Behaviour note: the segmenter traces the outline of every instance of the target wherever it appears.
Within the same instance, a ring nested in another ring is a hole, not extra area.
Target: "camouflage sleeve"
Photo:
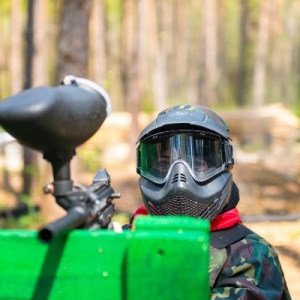
[[[217,255],[212,256],[210,275],[211,277],[217,274],[215,279],[211,287],[211,300],[228,299],[254,299],[259,300],[266,299],[268,300],[291,299],[285,281],[278,257],[273,247],[262,238],[255,234],[249,234],[242,240],[228,247],[227,251],[221,252]],[[218,266],[220,270],[216,271],[218,265],[213,263],[213,258],[218,257],[217,261],[221,261],[220,253],[225,257],[223,260],[224,264]]]

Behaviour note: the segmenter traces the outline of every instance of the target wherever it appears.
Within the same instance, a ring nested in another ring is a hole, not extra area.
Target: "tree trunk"
[[[282,101],[282,96],[281,94],[283,86],[287,83],[282,73],[282,68],[284,57],[286,54],[284,51],[284,43],[286,35],[283,28],[284,16],[283,12],[284,10],[284,4],[285,0],[275,0],[273,6],[273,10],[272,19],[270,23],[270,70],[269,79],[270,83],[268,95],[271,101]]]
[[[167,107],[168,87],[168,66],[167,61],[169,49],[169,39],[168,35],[170,24],[170,13],[168,10],[169,0],[163,1],[153,1],[153,31],[154,35],[153,42],[153,67],[154,65],[153,74],[153,83],[154,105],[155,110],[160,111]]]
[[[21,9],[19,0],[11,0],[11,22],[10,47],[10,53],[9,57],[10,63],[10,91],[12,95],[18,93],[22,90],[23,78],[23,68],[22,49],[23,39],[22,41],[23,30],[22,26],[23,20],[23,15]]]
[[[25,73],[23,87],[24,89],[28,89],[32,87],[33,67],[34,45],[34,35],[33,30],[34,18],[34,14],[33,16],[34,10],[35,0],[28,0],[28,6],[27,10],[28,12],[27,17],[26,40],[25,63]],[[36,167],[37,163],[36,162],[36,153],[29,148],[25,147],[23,149],[23,159],[24,163],[23,172],[23,183],[22,194],[27,195],[31,195],[34,179],[32,170]]]
[[[144,85],[143,81],[144,73],[144,43],[143,41],[145,24],[144,24],[143,19],[145,15],[146,4],[147,4],[145,0],[141,0],[137,1],[133,0],[128,0],[123,2],[123,9],[122,43],[121,66],[123,92],[126,110],[130,112],[132,121],[131,124],[130,138],[130,143],[133,147],[139,132],[138,115],[140,111],[142,98],[144,91]]]
[[[87,77],[88,65],[88,27],[91,10],[91,0],[64,0],[63,2],[60,20],[60,28],[58,44],[58,54],[57,77],[57,83],[67,75],[73,75],[79,77]]]
[[[262,0],[261,4],[259,20],[258,36],[256,53],[255,58],[254,74],[253,83],[253,103],[255,107],[259,107],[263,105],[264,101],[265,87],[265,81],[267,53],[268,47],[269,29],[269,25],[271,0]]]
[[[171,36],[172,40],[171,43],[172,55],[170,56],[169,79],[170,97],[180,102],[184,100],[185,98],[187,87],[188,63],[187,65],[188,46],[193,44],[188,39],[188,14],[187,16],[188,8],[188,3],[184,1],[178,0],[172,1],[173,16],[173,20],[171,28]]]
[[[293,87],[300,83],[295,79],[297,72],[299,75],[299,66],[297,67],[298,62],[294,58],[299,56],[299,54],[293,55],[296,48],[296,41],[300,39],[298,35],[299,31],[299,25],[297,25],[296,20],[300,16],[294,13],[298,11],[294,1],[291,1],[286,9],[285,28],[285,38],[283,50],[282,55],[282,72],[281,74],[282,78],[281,91],[281,95],[280,99],[286,106],[296,103],[297,99],[297,93]]]
[[[4,90],[5,82],[4,70],[5,68],[5,51],[6,53],[4,38],[2,33],[2,36],[0,40],[0,49],[2,49],[0,52],[0,99],[3,99]],[[3,9],[2,7],[3,3],[0,2],[0,11],[1,15],[3,13]],[[1,22],[0,24],[0,32],[4,33],[3,32],[3,26]]]
[[[204,41],[202,27],[203,29],[203,21],[202,23],[203,13],[202,2],[197,0],[192,0],[194,1],[185,2],[185,5],[188,5],[186,9],[190,12],[187,14],[188,24],[187,40],[186,42],[188,46],[187,53],[187,60],[186,77],[187,102],[191,104],[199,104],[206,105],[205,99],[202,98],[201,90],[203,79],[204,59]]]
[[[204,6],[203,11],[204,15],[203,16],[204,42],[204,73],[202,85],[201,97],[209,106],[215,104],[216,104],[216,90],[218,77],[217,56],[217,37],[216,14],[216,4],[215,0],[204,0],[203,2]]]
[[[45,85],[49,83],[48,74],[48,66],[47,62],[48,52],[49,46],[47,36],[48,36],[47,19],[47,5],[48,0],[39,0],[35,2],[34,15],[34,50],[33,73],[33,86]]]
[[[103,84],[105,78],[106,64],[106,51],[105,36],[106,32],[105,23],[104,4],[103,0],[93,0],[92,5],[92,13],[90,23],[90,53],[89,68],[91,76],[95,82],[99,84]]]
[[[237,89],[236,87],[237,93],[236,102],[239,107],[245,106],[246,102],[247,88],[247,63],[248,59],[247,55],[248,43],[248,29],[249,7],[248,0],[240,1],[240,38],[239,55],[239,59],[237,85]]]

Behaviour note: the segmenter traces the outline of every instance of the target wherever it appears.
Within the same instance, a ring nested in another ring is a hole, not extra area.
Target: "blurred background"
[[[285,261],[285,268],[293,272],[288,278],[296,278],[300,268],[300,204],[299,200],[300,178],[300,2],[296,0],[184,0],[8,0],[0,2],[0,100],[28,88],[43,85],[57,86],[66,74],[87,78],[96,82],[107,90],[112,100],[113,111],[98,132],[85,144],[79,147],[71,165],[72,179],[89,185],[97,169],[106,168],[110,174],[113,188],[122,194],[122,198],[115,201],[118,215],[124,215],[124,222],[141,203],[135,168],[135,143],[139,133],[162,109],[174,104],[200,104],[212,108],[228,123],[233,140],[235,161],[234,178],[240,190],[241,199],[239,209],[244,221],[257,230],[270,237]],[[43,159],[41,154],[21,146],[10,136],[0,128],[0,226],[4,228],[35,228],[64,214],[51,196],[42,194],[42,187],[53,180],[50,167]],[[300,294],[299,287],[291,282],[292,287]]]

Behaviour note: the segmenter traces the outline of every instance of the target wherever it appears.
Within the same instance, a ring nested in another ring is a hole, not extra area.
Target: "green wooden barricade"
[[[17,230],[0,230],[0,299],[39,299],[82,299],[122,300],[173,299],[209,299],[209,280],[208,271],[209,249],[209,225],[207,221],[183,217],[156,217],[146,216],[137,218],[134,230],[117,233],[106,230],[89,231],[85,230],[75,230],[70,233],[67,238],[61,237],[56,238],[49,244],[44,244],[37,240],[37,231]]]

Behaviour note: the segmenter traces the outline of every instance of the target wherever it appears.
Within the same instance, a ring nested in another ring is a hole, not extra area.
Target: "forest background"
[[[258,228],[267,228],[271,221],[289,222],[281,231],[271,223],[279,239],[276,243],[281,253],[292,260],[290,268],[299,272],[300,216],[299,194],[300,190],[300,140],[299,127],[300,105],[300,2],[296,0],[131,0],[0,0],[0,101],[25,89],[42,85],[57,86],[64,76],[70,74],[92,80],[106,89],[111,98],[113,111],[99,131],[91,140],[77,149],[77,154],[72,163],[72,179],[89,184],[98,168],[107,168],[111,176],[113,187],[122,193],[123,200],[116,201],[117,210],[127,217],[141,202],[135,171],[135,142],[141,129],[154,118],[157,112],[173,104],[201,104],[216,110],[230,126],[235,153],[234,177],[240,189],[241,198],[240,211],[245,221],[260,221]],[[42,158],[41,154],[19,145],[0,130],[0,183],[1,227],[36,227],[45,222],[64,214],[51,197],[41,193],[43,185],[52,180],[50,167]],[[300,293],[296,283],[294,289]]]

